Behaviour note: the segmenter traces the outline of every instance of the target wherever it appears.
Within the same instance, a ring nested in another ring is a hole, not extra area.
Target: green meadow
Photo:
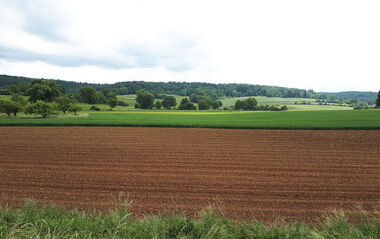
[[[352,107],[342,106],[338,106],[334,104],[327,103],[326,105],[322,104],[320,105],[315,99],[305,98],[286,98],[274,97],[258,96],[254,96],[258,103],[258,105],[287,105],[289,111],[299,111],[308,110],[306,111],[313,110],[311,111],[318,110],[352,110]],[[230,107],[234,106],[234,105],[237,100],[244,100],[250,97],[236,97],[232,98],[222,98],[223,107]],[[295,104],[295,102],[304,102],[307,104]]]
[[[274,112],[246,111],[248,112],[226,110],[200,111],[156,110],[138,110],[134,109],[135,99],[136,95],[119,95],[117,99],[129,103],[129,106],[117,106],[111,111],[109,106],[105,104],[96,104],[100,111],[90,111],[91,104],[78,103],[82,110],[76,116],[72,114],[64,114],[58,111],[56,115],[45,118],[27,115],[20,113],[15,117],[7,117],[6,114],[0,114],[0,126],[103,126],[142,126],[165,127],[196,127],[219,128],[286,129],[380,129],[380,110],[354,110],[350,107],[337,106],[333,105],[320,105],[316,103],[314,99],[294,98],[264,97],[260,96],[256,98],[259,104],[265,104],[288,105],[288,111]],[[232,106],[239,99],[246,99],[244,98],[222,98],[223,106]],[[175,96],[177,100],[177,106],[184,97],[179,96]],[[0,96],[0,99],[9,99],[11,96]],[[293,104],[296,102],[308,102],[305,104]]]
[[[262,112],[258,111],[250,112],[222,111],[180,111],[176,110],[168,111],[161,110],[157,111],[151,110],[124,110],[121,106],[112,111],[106,110],[102,110],[97,112],[87,110],[79,112],[78,116],[68,114],[63,116],[62,112],[58,115],[46,118],[34,117],[19,114],[15,119],[13,116],[8,117],[4,114],[0,115],[0,125],[5,126],[87,126],[142,126],[165,127],[196,127],[219,128],[238,128],[267,129],[380,129],[380,110],[350,110],[300,111]]]

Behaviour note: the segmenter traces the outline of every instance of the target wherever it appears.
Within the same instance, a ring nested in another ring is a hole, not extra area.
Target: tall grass
[[[285,225],[273,225],[265,224],[255,221],[247,221],[239,222],[230,220],[225,216],[210,209],[203,210],[197,220],[177,214],[162,216],[155,216],[137,219],[133,217],[127,204],[118,207],[105,215],[92,211],[83,212],[76,210],[67,210],[53,206],[37,206],[35,202],[27,201],[22,209],[0,208],[0,238],[119,238],[219,238],[274,238],[342,238],[347,239],[374,238],[380,238],[380,218],[372,219],[362,213],[361,219],[355,224],[350,223],[344,213],[335,213],[333,217],[327,217],[324,224],[318,225],[308,225],[304,223],[297,223]]]

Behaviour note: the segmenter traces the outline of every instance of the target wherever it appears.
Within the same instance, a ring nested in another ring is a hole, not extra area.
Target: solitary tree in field
[[[8,117],[12,114],[15,116],[20,110],[21,112],[22,106],[21,107],[20,103],[12,101],[1,100],[0,103],[0,113],[5,113],[9,116]]]
[[[379,90],[378,97],[376,103],[376,108],[380,108],[380,92]]]
[[[74,103],[72,99],[71,99],[67,96],[60,96],[55,99],[55,101],[57,104],[57,108],[65,114],[68,110],[70,106],[70,105]]]
[[[46,102],[39,100],[35,103],[33,103],[27,106],[25,110],[25,113],[28,114],[37,114],[42,115],[43,118],[45,118],[50,115],[54,114],[54,107],[50,104]]]
[[[141,90],[137,92],[136,102],[139,104],[141,109],[152,109],[154,100],[154,96],[148,92]]]
[[[205,100],[201,100],[198,102],[198,106],[199,110],[208,110],[210,107]]]
[[[68,109],[68,111],[74,113],[76,115],[78,114],[76,113],[82,109],[78,106],[79,105],[74,104],[71,104]]]
[[[177,105],[176,98],[173,96],[166,96],[162,102],[162,106],[167,109],[171,109],[170,108],[175,106]]]
[[[111,92],[110,91],[107,95],[107,104],[111,107],[111,111],[115,106],[116,108],[117,102],[117,98],[115,93]]]

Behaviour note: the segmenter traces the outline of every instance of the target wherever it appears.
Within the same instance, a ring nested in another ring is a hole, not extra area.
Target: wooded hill
[[[118,95],[133,94],[142,89],[151,92],[156,95],[163,94],[172,94],[184,96],[189,96],[193,94],[200,95],[204,95],[212,98],[229,97],[256,96],[280,97],[287,98],[322,98],[333,97],[344,100],[356,97],[362,101],[366,101],[371,100],[375,101],[377,96],[375,92],[357,92],[321,93],[317,93],[312,90],[262,85],[244,84],[238,84],[234,83],[226,84],[216,84],[196,82],[146,82],[142,81],[120,82],[112,84],[98,84],[67,81],[50,79],[56,81],[57,85],[62,86],[64,92],[71,93],[75,93],[81,86],[93,86],[96,90],[109,89]],[[27,87],[27,83],[31,82],[32,78],[4,75],[0,75],[0,94],[8,94],[13,91],[17,91],[17,87],[20,88]]]

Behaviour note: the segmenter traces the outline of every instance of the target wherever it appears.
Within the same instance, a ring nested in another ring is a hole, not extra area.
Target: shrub
[[[155,108],[157,109],[161,109],[162,107],[162,103],[160,101],[156,101],[154,105]]]
[[[129,106],[129,104],[123,101],[118,100],[117,103],[118,106]]]
[[[91,110],[96,111],[100,111],[100,108],[99,108],[95,106],[91,106],[90,109]]]

